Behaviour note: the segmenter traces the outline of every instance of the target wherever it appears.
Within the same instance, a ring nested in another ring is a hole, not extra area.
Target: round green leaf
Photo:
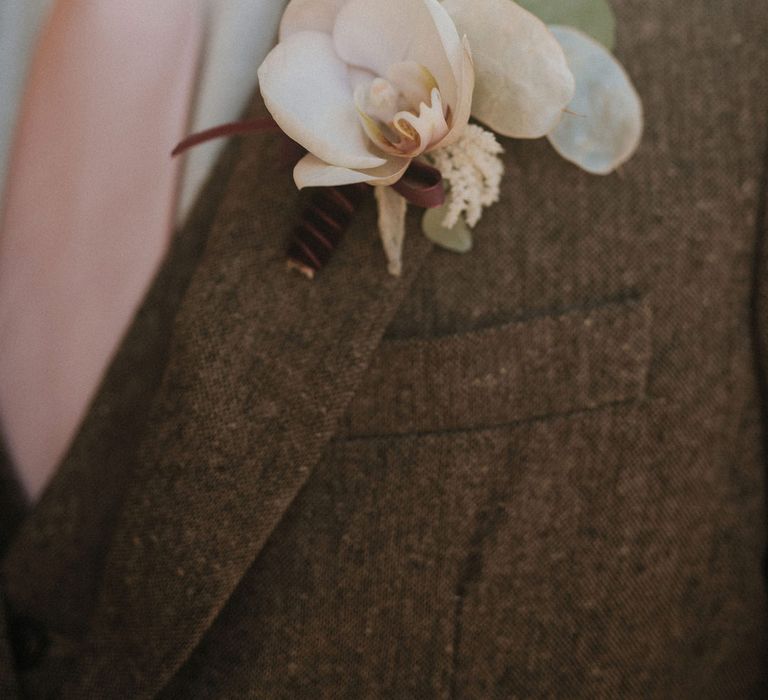
[[[473,243],[471,232],[463,218],[459,217],[457,223],[450,229],[443,226],[447,205],[439,207],[428,209],[423,218],[423,230],[428,239],[437,245],[456,253],[465,253],[471,251]]]
[[[576,28],[591,36],[610,50],[614,49],[615,41],[615,17],[608,0],[515,0],[518,4],[537,16],[547,24],[564,25]]]
[[[632,156],[639,145],[643,130],[643,112],[641,99],[623,67],[606,48],[584,33],[571,27],[551,26],[551,30],[563,47],[576,82],[576,94],[559,124],[547,137],[562,156],[590,173],[609,174]]]

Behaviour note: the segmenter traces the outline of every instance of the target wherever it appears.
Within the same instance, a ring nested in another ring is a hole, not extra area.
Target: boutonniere
[[[611,54],[615,21],[606,0],[378,0],[290,0],[282,19],[277,43],[258,70],[261,93],[272,119],[218,127],[181,143],[176,152],[212,137],[278,128],[306,151],[293,170],[297,188],[319,188],[289,250],[289,263],[311,278],[328,261],[363,194],[372,187],[379,210],[378,223],[390,274],[400,275],[407,205],[424,207],[423,231],[434,243],[460,253],[472,249],[472,231],[485,209],[498,201],[503,174],[502,147],[496,136],[528,139],[546,137],[563,157],[593,174],[609,174],[631,156],[639,144],[643,124],[641,102],[625,71]]]

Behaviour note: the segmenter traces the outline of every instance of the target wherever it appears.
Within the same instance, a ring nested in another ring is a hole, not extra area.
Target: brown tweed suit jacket
[[[488,210],[467,257],[434,250],[411,222],[402,280],[387,276],[368,203],[335,258],[314,284],[284,270],[284,249],[301,205],[271,136],[231,145],[161,272],[90,410],[90,415],[42,501],[25,514],[7,478],[2,484],[0,647],[1,698],[719,698],[765,697],[768,672],[765,580],[766,502],[763,424],[768,307],[765,259],[766,135],[768,131],[768,3],[764,0],[617,0],[620,54],[645,100],[648,126],[640,153],[618,175],[596,179],[563,162],[545,142],[505,142],[508,173],[500,205]]]

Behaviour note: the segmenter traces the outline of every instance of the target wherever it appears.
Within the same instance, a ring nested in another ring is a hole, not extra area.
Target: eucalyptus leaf
[[[609,174],[632,156],[640,143],[643,130],[643,112],[641,100],[629,77],[621,65],[606,48],[584,33],[571,27],[552,26],[551,30],[563,47],[576,81],[576,94],[559,124],[548,136],[553,146],[563,157],[592,174]]]
[[[471,251],[473,243],[472,234],[462,216],[452,228],[446,228],[443,224],[447,209],[447,204],[440,207],[428,209],[423,218],[423,230],[428,239],[437,245],[450,251],[458,253],[465,253]]]
[[[616,25],[615,16],[608,0],[515,0],[518,4],[537,16],[546,24],[564,25],[576,28],[591,36],[610,50],[614,49],[615,41],[615,29]]]

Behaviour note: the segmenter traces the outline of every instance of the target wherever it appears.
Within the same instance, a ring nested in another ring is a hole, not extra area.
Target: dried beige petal
[[[378,204],[378,226],[388,264],[388,269],[391,275],[400,277],[402,270],[402,252],[405,233],[405,220],[407,209],[407,201],[391,187],[381,186],[375,186],[375,197]]]
[[[552,31],[562,45],[576,80],[576,94],[561,122],[549,135],[549,139],[556,150],[566,159],[593,174],[608,174],[631,157],[639,145],[643,128],[643,116],[641,100],[622,66],[603,46],[582,32],[569,27],[553,26]]]
[[[550,31],[539,19],[510,0],[445,0],[444,6],[455,22],[460,34],[466,34],[472,49],[475,69],[475,86],[472,115],[500,134],[517,138],[536,138],[547,134],[556,126],[562,115],[562,111],[571,100],[574,93],[574,82],[561,47]]]

